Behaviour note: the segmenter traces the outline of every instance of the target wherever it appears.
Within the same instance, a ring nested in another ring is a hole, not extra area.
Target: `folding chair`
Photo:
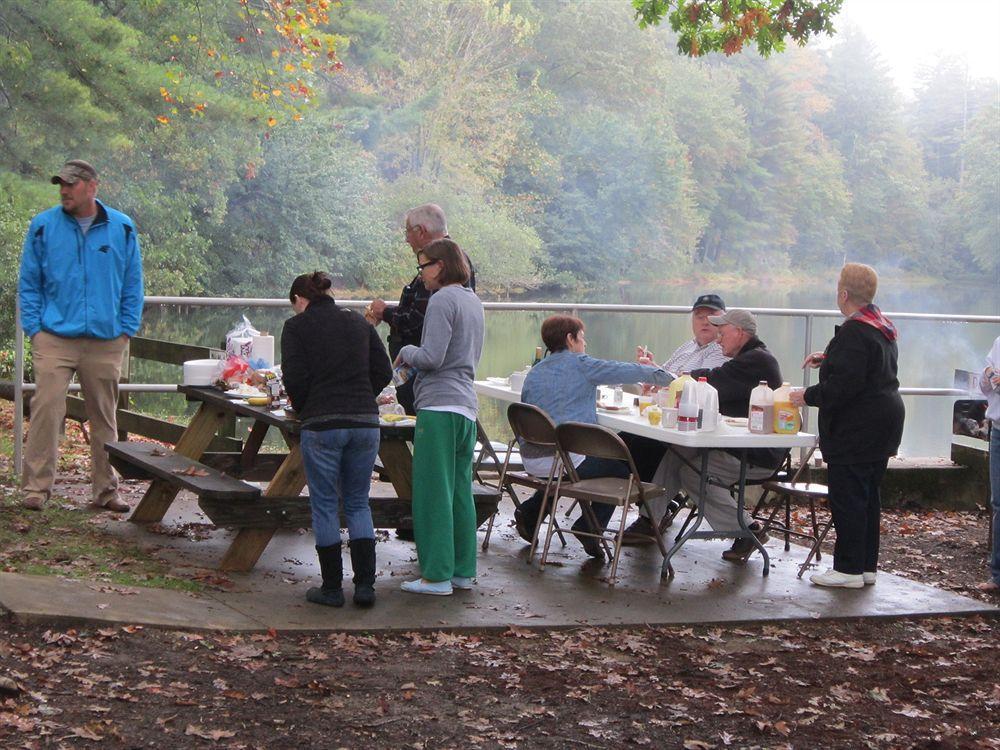
[[[614,545],[609,583],[614,586],[628,512],[634,503],[650,512],[648,500],[666,494],[666,489],[653,484],[641,482],[630,453],[623,441],[614,431],[598,425],[575,422],[567,422],[556,427],[556,438],[568,481],[560,474],[553,497],[550,518],[540,564],[545,565],[552,535],[555,527],[554,517],[557,503],[562,496],[578,501],[594,532],[574,531],[577,535],[598,538],[606,549],[609,539],[613,539]],[[629,478],[603,477],[582,480],[567,456],[571,453],[626,462],[629,469]],[[609,533],[599,530],[591,506],[594,502],[619,506],[623,508],[622,521],[610,538]],[[659,534],[650,536],[665,557],[666,549]]]
[[[763,482],[762,486],[764,491],[752,514],[755,519],[761,520],[765,531],[776,531],[784,536],[786,552],[790,549],[790,537],[794,536],[809,541],[812,547],[809,560],[814,554],[817,560],[822,559],[818,543],[821,539],[820,531],[824,536],[828,528],[817,522],[816,501],[828,500],[828,486],[801,480],[805,474],[806,481],[811,458],[816,448],[814,447],[807,452],[796,471],[789,478],[773,477]],[[797,531],[791,527],[791,507],[793,499],[808,500],[812,533]],[[784,508],[784,522],[777,520],[777,514]],[[769,493],[774,496],[773,500],[768,497]],[[790,457],[788,463],[790,473]]]
[[[513,437],[508,445],[499,478],[499,486],[505,488],[518,508],[521,504],[517,498],[513,485],[519,485],[544,492],[542,511],[545,509],[548,497],[561,466],[561,462],[555,437],[556,426],[545,412],[532,405],[520,403],[510,403],[507,414]],[[515,446],[521,444],[538,448],[546,452],[551,452],[552,460],[547,475],[543,477],[536,476],[526,471],[515,471],[510,468]],[[527,560],[530,564],[537,547],[539,529],[544,515],[540,513],[538,522],[535,527]],[[496,513],[490,518],[482,549],[487,550],[495,519]],[[566,542],[560,528],[558,534],[564,547]]]

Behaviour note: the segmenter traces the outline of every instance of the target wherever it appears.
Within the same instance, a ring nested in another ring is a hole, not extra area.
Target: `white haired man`
[[[373,300],[366,314],[373,323],[386,322],[391,330],[387,338],[390,360],[394,361],[401,349],[407,345],[420,345],[427,304],[432,292],[426,289],[419,273],[402,290],[398,304],[390,307],[382,298]],[[445,213],[437,204],[428,203],[410,209],[406,214],[404,230],[406,241],[415,255],[432,242],[449,237]],[[413,379],[397,387],[397,400],[408,414],[414,414]],[[475,273],[470,259],[466,256],[470,269],[469,289],[475,290]]]

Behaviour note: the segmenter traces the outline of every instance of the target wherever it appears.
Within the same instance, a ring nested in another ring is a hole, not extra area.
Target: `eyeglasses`
[[[433,259],[423,263],[417,263],[417,272],[420,273],[426,268],[440,261],[437,259]]]

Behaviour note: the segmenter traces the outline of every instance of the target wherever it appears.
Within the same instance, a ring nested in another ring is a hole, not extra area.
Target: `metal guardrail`
[[[585,312],[605,312],[639,314],[690,314],[690,306],[633,305],[589,303],[509,302],[483,302],[485,310],[508,311],[567,312],[574,315]],[[23,463],[23,392],[34,390],[34,384],[24,384],[23,337],[21,326],[19,297],[15,296],[14,451],[14,466],[16,474],[20,476]],[[147,296],[143,306],[248,307],[286,307],[290,304],[286,298],[247,298]],[[764,316],[805,318],[805,335],[803,358],[814,350],[812,342],[813,323],[816,318],[838,318],[842,316],[838,310],[749,307],[750,312]],[[1000,316],[978,315],[959,315],[899,312],[886,312],[893,319],[1000,324]],[[901,395],[934,396],[950,396],[963,395],[964,391],[948,388],[922,388],[900,387]],[[170,392],[176,390],[176,384],[121,384],[121,392]],[[338,304],[350,308],[362,309],[368,304],[369,300],[338,300]],[[812,369],[803,371],[803,386],[810,385]],[[803,422],[808,425],[808,411]],[[71,390],[79,390],[79,386],[71,386]]]

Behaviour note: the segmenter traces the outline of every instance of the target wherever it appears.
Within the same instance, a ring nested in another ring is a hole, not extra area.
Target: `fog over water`
[[[899,377],[903,387],[951,387],[954,369],[980,370],[984,357],[1000,328],[993,324],[899,320]],[[615,285],[581,294],[566,293],[560,298],[539,293],[520,299],[533,301],[689,305],[700,292],[721,293],[730,307],[781,308],[835,310],[833,282],[792,288],[749,284],[733,289],[689,283]],[[691,335],[688,315],[588,313],[583,316],[587,329],[588,353],[599,358],[631,360],[637,344],[645,344],[662,360]],[[281,326],[292,311],[274,308],[245,310],[212,308],[179,311],[174,308],[147,309],[141,336],[216,347],[242,312],[246,312],[256,327],[280,336]],[[993,286],[951,284],[916,286],[884,279],[877,301],[885,312],[915,312],[966,315],[1000,315],[1000,300]],[[503,376],[530,363],[536,345],[541,343],[538,332],[545,313],[488,311],[486,346],[477,377]],[[950,397],[905,397],[907,417],[901,454],[909,456],[945,456],[949,454],[952,401]],[[801,362],[806,351],[804,318],[761,316],[759,335],[779,359],[785,379],[797,385],[802,382]],[[134,382],[178,382],[181,368],[135,361],[133,372]],[[500,405],[490,399],[482,399],[482,418],[493,439],[506,439],[507,429]],[[185,408],[180,397],[150,394],[135,397],[139,407],[176,413]],[[840,318],[818,318],[814,321],[812,349],[824,348]]]

